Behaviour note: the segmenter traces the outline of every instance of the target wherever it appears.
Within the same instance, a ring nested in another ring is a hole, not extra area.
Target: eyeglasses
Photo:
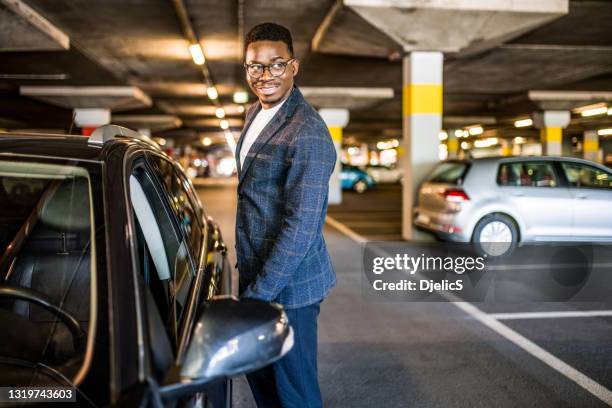
[[[286,69],[287,65],[296,59],[292,58],[287,61],[283,61],[275,62],[271,64],[267,65],[259,64],[244,64],[244,66],[248,75],[253,78],[259,78],[263,75],[265,70],[268,69],[270,75],[274,77],[278,77],[284,74]]]

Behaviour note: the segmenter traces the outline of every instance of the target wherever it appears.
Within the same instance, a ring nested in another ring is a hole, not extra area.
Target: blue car
[[[363,193],[369,189],[374,187],[376,183],[372,177],[364,171],[356,167],[348,165],[343,164],[341,171],[341,183],[342,189],[353,190],[359,194]]]

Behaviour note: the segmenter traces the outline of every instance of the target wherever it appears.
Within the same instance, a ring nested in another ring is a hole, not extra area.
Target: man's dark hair
[[[264,23],[257,25],[250,30],[246,37],[245,44],[245,52],[249,44],[258,41],[281,41],[286,44],[290,54],[293,58],[293,46],[291,33],[286,27],[273,23]]]

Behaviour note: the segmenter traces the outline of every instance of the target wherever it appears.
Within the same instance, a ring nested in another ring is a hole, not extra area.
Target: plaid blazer
[[[322,233],[327,207],[329,179],[336,163],[336,152],[326,125],[315,109],[306,102],[298,88],[294,87],[289,97],[253,143],[243,163],[239,163],[240,150],[249,126],[261,107],[258,102],[247,110],[245,125],[236,149],[239,177],[236,228],[236,244],[241,296],[277,302],[288,308],[302,307],[321,301],[335,284],[335,275]]]

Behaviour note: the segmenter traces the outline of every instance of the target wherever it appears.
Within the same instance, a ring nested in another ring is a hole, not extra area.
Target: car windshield
[[[461,184],[462,181],[468,168],[468,164],[463,162],[447,162],[443,163],[440,163],[431,174],[428,181],[432,182],[441,183],[457,184]]]
[[[0,299],[0,373],[11,373],[9,378],[0,374],[0,384],[8,380],[14,384],[16,378],[22,378],[25,385],[49,384],[49,370],[56,371],[69,378],[76,376],[82,364],[85,353],[90,320],[91,280],[93,261],[90,185],[87,171],[79,167],[8,161],[0,161]]]

